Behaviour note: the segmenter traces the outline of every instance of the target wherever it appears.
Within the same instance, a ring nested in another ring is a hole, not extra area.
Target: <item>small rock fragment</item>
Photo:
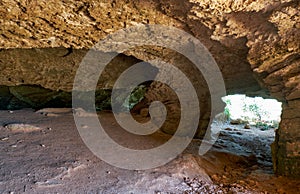
[[[215,181],[219,181],[219,177],[215,174],[213,176],[212,174],[212,179]]]
[[[52,113],[48,113],[44,115],[50,117],[56,117],[60,115],[58,114]]]
[[[14,132],[25,132],[40,131],[41,129],[41,128],[28,124],[16,123],[12,123],[14,124],[7,124],[5,127],[10,130]]]
[[[230,124],[234,125],[238,125],[242,123],[241,119],[234,119],[230,121]]]
[[[82,125],[83,130],[84,129],[87,129],[89,127],[86,125]]]
[[[143,117],[147,117],[149,113],[149,109],[148,108],[144,108],[140,110],[140,115]]]
[[[43,108],[45,109],[41,109],[35,112],[37,113],[48,116],[55,115],[55,116],[59,116],[59,114],[61,114],[72,113],[72,109],[70,108]]]
[[[251,129],[250,125],[249,124],[245,124],[244,129]]]

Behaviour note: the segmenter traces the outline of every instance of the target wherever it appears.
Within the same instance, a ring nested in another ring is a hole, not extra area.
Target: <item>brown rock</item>
[[[147,117],[149,114],[149,109],[148,108],[144,108],[140,110],[140,115],[144,117]]]
[[[245,124],[244,129],[251,129],[251,126],[249,124]]]

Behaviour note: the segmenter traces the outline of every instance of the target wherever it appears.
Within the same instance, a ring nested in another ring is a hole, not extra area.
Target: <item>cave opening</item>
[[[281,119],[282,105],[283,104],[274,99],[265,99],[261,97],[249,97],[245,95],[229,95],[222,98],[226,105],[223,113],[217,115],[211,127],[219,127],[220,131],[216,144],[216,145],[229,152],[240,155],[246,156],[251,158],[260,165],[272,172],[273,167],[271,146],[275,139],[275,134],[279,127]]]

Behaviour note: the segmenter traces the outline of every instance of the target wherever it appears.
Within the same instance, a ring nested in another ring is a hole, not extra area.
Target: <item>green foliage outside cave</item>
[[[257,127],[263,130],[267,130],[270,128],[278,128],[280,120],[280,113],[276,112],[279,111],[280,110],[269,110],[267,106],[265,106],[266,102],[265,99],[259,98],[258,97],[254,98],[250,98],[245,96],[241,96],[238,103],[239,103],[239,109],[240,113],[239,118],[233,118],[234,116],[234,111],[233,106],[236,102],[237,100],[236,99],[231,97],[232,96],[228,96],[223,99],[224,103],[225,101],[226,106],[224,110],[224,114],[227,121],[229,121],[233,119],[241,119],[244,123],[248,123]],[[273,106],[282,106],[277,104],[275,104],[279,102],[274,101],[272,105]],[[279,116],[274,116],[274,111],[278,115],[279,113]],[[270,105],[269,108],[273,108]],[[281,108],[280,111],[281,113]]]

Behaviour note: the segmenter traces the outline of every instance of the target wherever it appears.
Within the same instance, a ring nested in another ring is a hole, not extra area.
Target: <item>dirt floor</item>
[[[185,151],[174,160],[161,167],[143,171],[119,169],[104,162],[92,154],[82,141],[75,126],[71,109],[49,109],[38,112],[30,109],[15,111],[0,111],[0,193],[138,193],[260,193],[298,193],[300,189],[300,181],[273,175],[272,168],[270,145],[274,139],[274,129],[263,131],[257,128],[243,129],[243,125],[234,125],[224,124],[217,142],[211,150],[202,157],[197,154],[201,140],[194,140]],[[166,134],[159,133],[143,138],[138,138],[123,131],[115,122],[112,113],[102,112],[99,116],[111,137],[121,144],[130,147],[137,147],[145,149],[152,146],[159,145],[170,138]]]

